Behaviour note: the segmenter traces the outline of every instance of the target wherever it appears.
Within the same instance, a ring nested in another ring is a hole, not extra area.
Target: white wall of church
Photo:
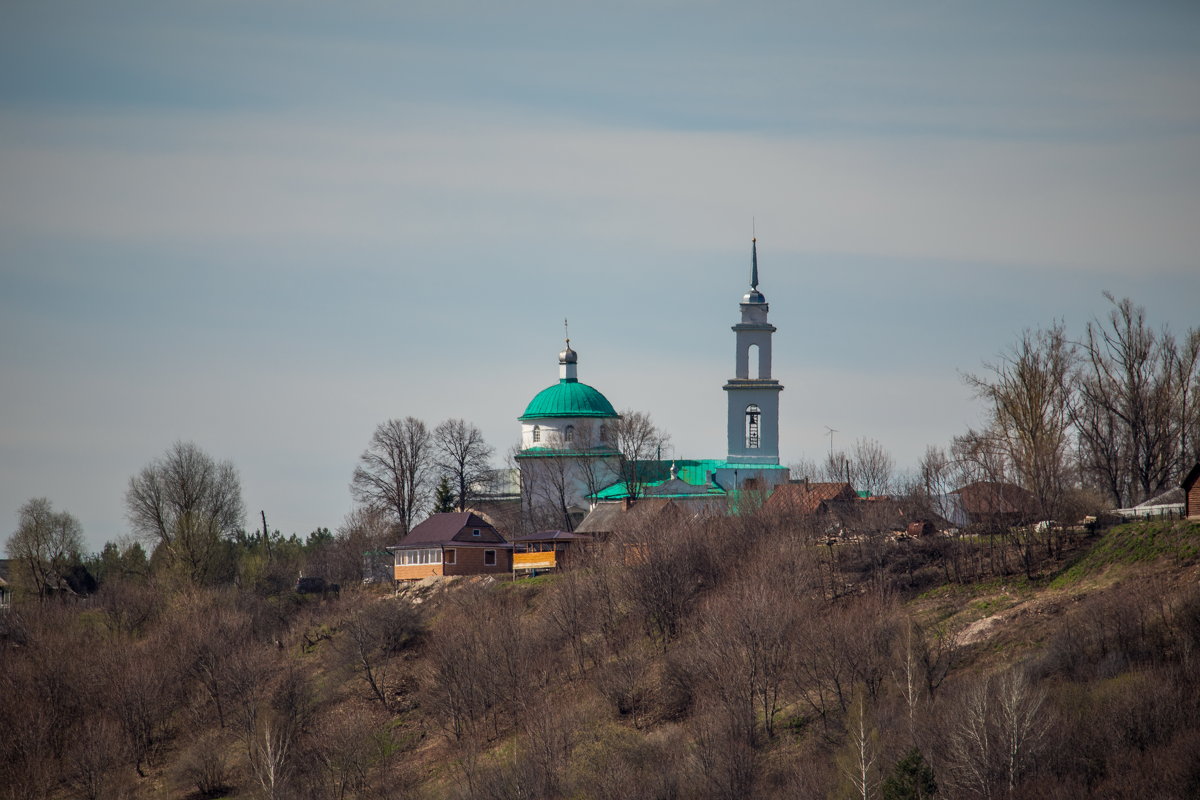
[[[522,449],[541,447],[552,449],[564,449],[587,450],[601,447],[606,444],[605,440],[611,438],[612,420],[582,417],[584,418],[552,418],[523,422],[521,445]]]

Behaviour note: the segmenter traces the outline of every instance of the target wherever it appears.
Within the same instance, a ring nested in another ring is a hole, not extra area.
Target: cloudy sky
[[[501,453],[517,440],[524,404],[556,378],[563,317],[569,317],[581,375],[619,407],[644,410],[671,433],[679,457],[724,456],[724,380],[731,375],[737,303],[747,281],[751,224],[758,230],[762,288],[772,306],[785,461],[821,457],[833,426],[837,445],[875,437],[905,466],[978,420],[981,411],[960,379],[1030,328],[1061,318],[1073,332],[1106,310],[1105,289],[1145,305],[1153,322],[1180,330],[1200,320],[1200,7],[1192,2],[833,3],[640,0],[633,2],[73,2],[8,0],[0,10],[0,535],[12,532],[22,502],[43,495],[81,519],[90,547],[127,533],[122,500],[129,477],[179,439],[238,465],[248,510],[287,534],[336,526],[351,507],[347,481],[375,426],[389,417],[468,418]]]

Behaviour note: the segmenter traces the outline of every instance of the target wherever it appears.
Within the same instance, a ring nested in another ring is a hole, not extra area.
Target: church
[[[751,490],[766,495],[776,486],[787,482],[790,474],[779,458],[779,396],[784,387],[772,375],[772,334],[777,330],[768,320],[769,305],[759,287],[756,238],[752,243],[750,285],[740,302],[740,319],[733,327],[735,352],[733,376],[724,385],[727,401],[725,458],[662,460],[660,454],[643,453],[634,460],[622,455],[622,419],[602,392],[579,380],[579,356],[566,338],[566,347],[559,354],[559,381],[536,394],[518,420],[522,423],[521,446],[517,453],[523,510],[535,526],[573,528],[592,509],[603,503],[626,503],[648,498],[667,498],[724,512],[735,509],[740,495]]]

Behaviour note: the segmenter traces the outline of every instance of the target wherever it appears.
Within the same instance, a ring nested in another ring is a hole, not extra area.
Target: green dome
[[[610,402],[599,391],[588,385],[573,380],[563,379],[558,383],[543,390],[534,397],[519,420],[524,421],[543,418],[566,417],[584,417],[613,418],[618,417]]]

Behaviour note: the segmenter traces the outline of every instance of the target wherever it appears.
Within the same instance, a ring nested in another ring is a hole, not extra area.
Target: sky
[[[0,5],[0,538],[15,530],[20,505],[43,495],[81,520],[89,549],[129,534],[123,499],[130,477],[180,440],[238,466],[250,528],[261,510],[284,535],[337,527],[353,506],[347,483],[376,425],[392,417],[470,420],[502,456],[520,438],[517,418],[536,392],[555,381],[566,317],[582,380],[601,390],[617,408],[645,411],[671,435],[676,457],[724,457],[725,380],[732,376],[738,302],[748,283],[751,232],[758,236],[761,289],[771,304],[784,462],[815,458],[862,438],[879,440],[903,469],[981,420],[982,408],[962,381],[1032,328],[1062,320],[1073,334],[1107,311],[1106,291],[1144,305],[1153,324],[1180,332],[1200,320],[1200,5],[1188,2],[723,2],[652,0],[598,4],[552,2],[77,2],[8,0]]]

